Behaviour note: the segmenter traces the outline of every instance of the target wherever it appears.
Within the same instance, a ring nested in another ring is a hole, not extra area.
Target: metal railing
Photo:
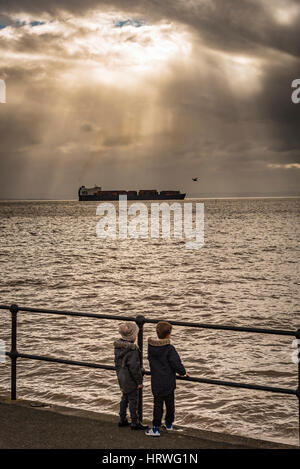
[[[84,317],[109,320],[128,321],[136,322],[139,329],[138,336],[138,344],[140,355],[141,366],[143,367],[143,328],[145,323],[156,323],[161,319],[152,319],[146,318],[142,315],[139,315],[134,318],[121,316],[89,313],[75,312],[63,310],[53,310],[37,308],[21,307],[15,304],[11,305],[0,305],[0,310],[9,310],[11,313],[11,350],[5,354],[11,358],[11,400],[16,400],[17,390],[17,359],[20,358],[43,361],[108,370],[115,370],[115,366],[94,363],[70,360],[54,357],[21,353],[17,351],[17,315],[19,311],[24,312],[50,314],[67,316]],[[170,324],[179,326],[197,328],[250,333],[279,335],[296,337],[298,340],[298,387],[296,390],[287,388],[267,386],[237,382],[195,377],[186,377],[176,376],[177,380],[209,384],[214,385],[247,389],[276,393],[292,395],[296,396],[298,400],[298,419],[299,447],[300,445],[300,328],[296,331],[234,326],[187,322],[168,320]],[[139,389],[139,408],[138,410],[141,421],[143,417],[143,390]],[[151,375],[150,371],[145,371],[144,375]]]

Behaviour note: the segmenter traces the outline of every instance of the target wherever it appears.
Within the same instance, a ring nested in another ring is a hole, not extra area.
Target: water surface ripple
[[[187,250],[181,240],[101,240],[96,237],[96,203],[69,201],[13,201],[0,203],[0,232],[1,240],[0,263],[0,303],[5,304],[16,302],[23,306],[134,316],[140,314],[153,318],[294,330],[300,327],[299,272],[299,237],[300,199],[241,199],[205,200],[205,247],[199,250]],[[297,366],[292,361],[292,338],[174,327],[173,340],[190,374],[194,376],[293,388],[297,388]],[[179,382],[177,386],[177,423],[209,430],[249,436],[296,444],[298,424],[297,399],[291,396],[193,383]],[[118,335],[118,322],[37,314],[19,313],[18,349],[24,353],[40,354],[85,361],[113,364],[113,341]],[[18,364],[18,396],[108,413],[118,413],[119,390],[114,372],[19,359]],[[0,311],[0,338],[5,340],[9,349],[10,317],[8,312]],[[8,393],[10,384],[9,363],[0,364],[0,392]],[[145,380],[145,416],[151,419],[152,401],[148,376]],[[145,338],[155,335],[155,326],[146,324]],[[148,368],[145,339],[145,363]]]

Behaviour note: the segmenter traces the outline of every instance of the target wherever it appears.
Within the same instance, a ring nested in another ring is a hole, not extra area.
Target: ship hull
[[[141,201],[164,200],[183,200],[187,194],[180,194],[168,195],[162,195],[160,194],[148,196],[146,195],[127,195],[127,201]],[[103,195],[79,195],[79,201],[119,201],[119,195]]]

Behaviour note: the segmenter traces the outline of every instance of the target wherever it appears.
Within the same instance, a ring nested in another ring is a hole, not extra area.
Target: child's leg
[[[160,427],[163,413],[163,401],[164,401],[163,397],[159,396],[154,396],[154,400],[153,419],[153,427]]]
[[[138,391],[137,389],[129,393],[128,394],[129,408],[131,419],[131,425],[137,425],[139,420],[138,417],[137,413],[138,401]]]
[[[175,405],[174,390],[173,392],[166,396],[164,398],[166,406],[166,413],[165,420],[166,424],[170,425],[174,422],[175,414]]]
[[[126,416],[128,403],[128,394],[123,392],[122,395],[122,397],[120,403],[120,419],[121,421],[125,421],[126,420]]]

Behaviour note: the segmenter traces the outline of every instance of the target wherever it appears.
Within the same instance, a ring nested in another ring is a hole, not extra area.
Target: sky
[[[300,106],[291,101],[293,79],[300,78],[300,0],[138,0],[46,0],[0,0],[0,79],[6,83],[6,103],[0,103],[0,199],[76,199],[78,187],[100,185],[104,189],[136,189],[181,190],[192,196],[266,196],[299,195],[300,155],[300,135],[299,128]],[[199,177],[199,182],[193,182],[192,177]]]

